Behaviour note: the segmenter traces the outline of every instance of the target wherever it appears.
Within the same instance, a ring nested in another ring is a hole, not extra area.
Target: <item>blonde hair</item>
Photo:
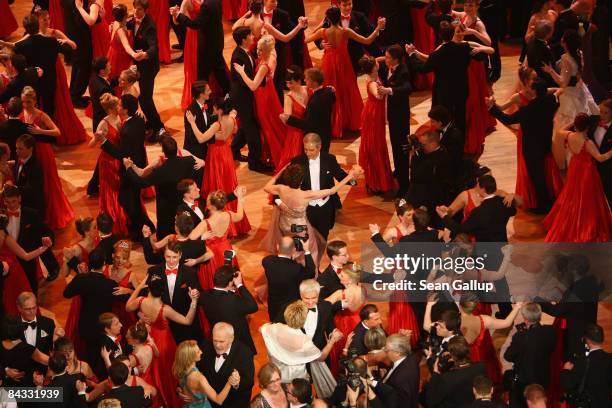
[[[123,239],[125,240],[120,240],[116,242],[113,246],[113,253],[114,255],[119,254],[122,256],[129,262],[130,253],[132,248],[132,245],[130,241]]]
[[[22,91],[21,94],[21,98],[31,98],[35,100],[37,99],[37,95],[36,92],[33,87],[29,86],[25,86]]]
[[[346,275],[352,282],[356,284],[360,281],[361,271],[357,269],[354,269],[350,263],[343,268],[342,269],[342,273]]]
[[[108,111],[116,107],[119,103],[119,98],[116,97],[110,93],[105,93],[100,96],[100,103],[105,111]]]
[[[274,373],[277,373],[282,380],[280,369],[276,365],[272,363],[268,363],[263,366],[258,373],[258,378],[259,384],[262,389],[266,388],[272,381],[271,380]]]
[[[121,403],[118,399],[112,398],[106,398],[108,399],[104,399],[98,403],[97,408],[121,408]]]
[[[308,309],[302,300],[298,300],[288,305],[284,312],[284,318],[288,326],[295,329],[298,329],[304,326],[308,313]]]
[[[180,380],[185,376],[191,367],[197,360],[197,355],[198,345],[195,340],[185,340],[179,344],[176,351],[175,358],[172,368],[172,372],[175,377]]]
[[[257,44],[257,48],[258,54],[266,53],[271,52],[272,49],[274,49],[275,43],[274,37],[268,34],[266,34],[261,37]]]

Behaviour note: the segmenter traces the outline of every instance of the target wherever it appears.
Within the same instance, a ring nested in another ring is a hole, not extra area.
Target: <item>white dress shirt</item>
[[[346,16],[345,15],[341,15],[341,24],[343,28],[349,28],[350,24],[350,15]],[[349,18],[344,18],[347,17]]]
[[[201,220],[205,219],[204,218],[204,215],[202,211],[197,205],[195,209],[193,207],[194,203],[195,204],[194,202],[190,202],[184,199],[183,201],[187,204],[187,206],[191,208]]]
[[[18,241],[18,239],[20,231],[20,221],[22,209],[23,208],[19,207],[18,212],[19,212],[19,216],[9,216],[8,218],[7,231],[10,236],[16,241]]]
[[[24,330],[24,336],[27,343],[32,346],[36,347],[37,329],[38,328],[33,328],[29,326]],[[22,318],[23,319],[21,319],[23,323],[28,323],[27,321]],[[37,319],[36,317],[33,321],[37,323]]]
[[[315,311],[308,310],[306,320],[303,327],[306,335],[312,339],[313,338],[316,331],[317,324],[318,318],[318,309],[319,308],[315,307]]]
[[[321,190],[320,181],[320,174],[321,170],[320,161],[320,154],[316,159],[312,160],[309,159],[309,171],[311,183],[311,191],[317,191]],[[309,202],[309,206],[322,206],[326,204],[329,199],[329,197],[313,200]]]
[[[218,357],[216,355],[215,360],[215,367],[214,365],[215,372],[218,372],[226,360],[222,355]],[[223,352],[229,355],[231,348],[231,344],[230,347],[225,351]]]
[[[179,267],[177,264],[175,268],[170,268],[166,263],[165,268],[166,269],[177,269],[177,274],[174,274],[166,275],[167,283],[168,283],[168,287],[170,302],[172,302],[176,281],[177,276]]]
[[[600,147],[603,141],[604,137],[607,132],[607,130],[605,127],[601,126],[600,127],[599,124],[594,133],[594,139],[597,146],[598,147]],[[612,120],[611,122],[607,122],[606,124],[608,127],[612,124]]]

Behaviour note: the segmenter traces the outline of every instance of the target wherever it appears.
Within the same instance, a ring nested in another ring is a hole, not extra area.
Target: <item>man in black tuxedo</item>
[[[16,76],[12,77],[9,83],[5,85],[0,93],[0,103],[5,104],[13,97],[20,97],[22,91],[25,86],[30,86],[38,92],[38,82],[39,78],[42,74],[42,70],[39,68],[30,66],[24,56],[19,54],[12,54],[10,58],[10,62],[16,72]]]
[[[594,142],[598,149],[600,154],[605,154],[611,150],[612,146],[612,131],[610,128],[612,124],[612,99],[606,99],[599,104],[600,111],[600,115],[595,115],[591,117],[591,125],[588,132],[588,137]],[[612,206],[612,159],[606,161],[597,163],[598,168],[604,190],[609,204]]]
[[[556,96],[548,93],[545,81],[539,80],[533,82],[532,88],[536,94],[535,98],[515,112],[509,115],[501,111],[492,99],[488,99],[491,114],[506,125],[520,123],[524,141],[522,149],[528,174],[535,188],[538,208],[532,210],[536,213],[546,213],[550,208],[552,200],[546,183],[544,167],[545,158],[551,152],[551,148],[554,116],[559,106]]]
[[[470,348],[466,340],[463,336],[456,336],[448,341],[448,350],[452,364],[452,368],[448,371],[442,372],[439,366],[440,357],[438,357],[433,367],[433,373],[428,384],[425,386],[425,395],[427,406],[432,408],[449,406],[458,407],[468,404],[474,401],[474,395],[472,391],[472,386],[474,381],[477,376],[486,375],[485,368],[483,363],[472,363],[470,360]]]
[[[315,274],[315,265],[308,248],[304,247],[305,266],[294,260],[299,254],[297,251],[292,237],[288,236],[284,236],[281,240],[278,246],[278,255],[270,255],[263,258],[262,263],[268,284],[268,313],[271,322],[277,317],[281,310],[282,306],[299,299],[299,285],[304,280],[314,278]]]
[[[490,83],[495,83],[501,77],[501,59],[499,47],[499,42],[502,37],[502,28],[506,14],[504,8],[504,4],[503,0],[481,0],[479,6],[478,13],[482,21],[486,28],[491,41],[491,47],[493,47],[495,52],[489,56],[490,64],[490,69],[488,75],[488,79]]]
[[[317,68],[310,68],[305,71],[304,76],[306,86],[313,92],[308,101],[305,114],[303,118],[298,118],[284,113],[280,114],[281,120],[288,125],[303,130],[306,134],[311,133],[317,134],[322,142],[321,150],[327,154],[330,148],[332,133],[332,114],[336,98],[334,88],[327,86],[323,86],[324,80],[323,72]]]
[[[508,361],[513,363],[513,374],[516,378],[515,384],[510,392],[510,407],[526,407],[523,395],[523,391],[528,384],[539,384],[546,388],[549,383],[549,371],[550,357],[556,346],[555,330],[552,326],[540,324],[542,310],[537,303],[528,303],[522,306],[521,313],[524,318],[525,322],[517,326],[517,331],[512,338],[510,345],[504,353],[504,358]]]
[[[62,353],[54,353],[49,359],[49,373],[51,377],[50,383],[46,386],[50,387],[62,389],[62,403],[47,403],[43,405],[55,408],[82,408],[87,407],[86,396],[82,393],[78,392],[77,387],[77,382],[80,378],[78,373],[72,374],[68,374],[66,370],[67,366],[67,361],[65,355]]]
[[[70,82],[70,93],[73,104],[76,108],[85,108],[88,103],[88,99],[83,96],[87,88],[92,70],[93,48],[90,28],[81,15],[76,6],[74,1],[70,0],[62,0],[61,3],[63,11],[66,31],[67,36],[76,43],[77,47],[75,51],[72,55],[72,68]],[[106,10],[106,12],[111,12],[111,10]]]
[[[328,243],[326,251],[327,255],[330,259],[330,263],[326,269],[318,276],[317,281],[322,285],[321,297],[326,298],[338,290],[344,289],[344,285],[340,282],[340,276],[342,269],[350,260],[350,256],[348,252],[347,245],[344,241],[334,240]],[[393,274],[389,273],[383,273],[379,274],[362,271],[360,274],[360,282],[365,283],[372,283],[376,281],[385,282],[393,282]]]
[[[603,349],[604,339],[604,331],[601,326],[594,324],[588,324],[584,333],[584,341],[586,345],[586,357],[584,352],[578,355],[571,361],[566,362],[560,374],[561,387],[568,393],[576,395],[580,392],[581,383],[584,381],[584,392],[590,399],[591,403],[590,407],[607,407],[612,406],[612,358],[610,354]],[[573,408],[579,406],[573,401],[569,401],[569,406]]]
[[[147,161],[145,146],[145,120],[137,113],[138,107],[138,99],[132,95],[126,94],[121,97],[121,107],[123,116],[126,117],[120,131],[119,145],[114,144],[105,138],[101,141],[101,149],[117,159],[130,158],[135,165],[140,168],[146,167]],[[119,193],[119,202],[126,212],[129,219],[129,229],[132,239],[136,241],[141,237],[143,225],[147,225],[154,230],[153,224],[146,213],[141,198],[141,189],[138,184],[133,184],[126,175],[126,170],[122,166],[120,173],[121,183]]]
[[[202,3],[199,13],[193,21],[187,16],[182,14],[177,6],[171,8],[171,14],[176,17],[179,23],[193,29],[199,29],[197,60],[198,79],[209,81],[211,74],[214,75],[224,94],[228,93],[230,88],[226,70],[226,65],[223,57],[224,41],[224,37],[222,17],[222,0],[209,0]]]
[[[89,273],[79,273],[68,284],[65,288],[63,294],[64,298],[72,298],[79,295],[81,299],[81,309],[79,317],[79,330],[80,336],[85,342],[87,346],[87,361],[96,361],[96,355],[100,351],[95,347],[98,330],[98,319],[101,314],[112,310],[112,304],[115,299],[113,293],[118,284],[109,278],[105,277],[102,271],[105,263],[105,257],[102,248],[96,247],[89,255]]]
[[[165,304],[169,305],[180,314],[185,315],[189,312],[191,301],[189,294],[189,289],[194,289],[201,290],[196,271],[180,262],[182,252],[181,243],[176,241],[169,242],[164,251],[165,264],[155,266],[148,268],[148,281],[154,276],[158,276],[164,284],[164,291],[162,295],[162,300]],[[193,323],[189,326],[182,325],[171,321],[169,323],[174,338],[177,344],[185,340],[194,339],[199,340],[202,336],[202,331],[197,313]]]
[[[186,112],[189,111],[195,118],[196,125],[199,131],[203,133],[216,121],[216,117],[212,112],[211,106],[208,104],[211,93],[208,83],[204,80],[199,80],[194,82],[191,86],[192,101],[187,108]],[[214,137],[209,141],[201,144],[194,133],[190,124],[184,115],[184,124],[185,134],[183,148],[187,150],[200,159],[204,160],[206,159],[208,143],[214,142]],[[195,172],[194,178],[200,188],[202,182],[204,167]]]
[[[182,199],[176,210],[176,214],[186,213],[192,218],[194,228],[197,225],[209,216],[209,211],[206,207],[206,198],[200,196],[200,189],[195,180],[188,178],[179,181],[177,185],[177,192],[181,195]],[[235,192],[226,193],[226,200],[228,203],[237,199]],[[238,186],[237,189],[241,187]]]
[[[295,21],[291,21],[289,13],[286,11],[277,7],[278,0],[263,0],[263,10],[261,14],[263,21],[273,26],[279,31],[286,34],[292,30],[296,23]],[[285,79],[287,44],[277,40],[275,44],[275,48],[277,57],[277,63],[274,75],[274,84],[281,104],[284,103],[283,91],[286,86]],[[298,60],[293,60],[293,64],[303,67],[303,35],[297,35],[291,43],[291,48],[301,38],[301,42],[293,52],[292,56],[297,54]]]
[[[383,35],[386,44],[397,44],[404,45],[412,42],[413,37],[411,16],[410,15],[410,1],[404,0],[387,0],[379,3],[381,15],[386,18],[386,30]]]
[[[435,37],[435,42],[436,46],[440,44],[441,40],[440,35],[440,24],[443,20],[451,24],[454,20],[452,13],[453,0],[440,0],[436,3],[431,1],[428,5],[425,14],[425,19],[428,25],[433,29]]]
[[[253,356],[249,348],[234,337],[234,329],[229,323],[219,322],[214,325],[212,331],[212,341],[201,342],[201,348],[204,354],[210,358],[201,358],[197,365],[215,392],[220,392],[228,382],[235,369],[239,376],[239,382],[233,382],[229,393],[222,406],[228,408],[242,408],[248,406],[254,382],[254,369]],[[211,401],[212,408],[221,407]]]
[[[381,65],[380,76],[383,86],[379,88],[379,92],[384,95],[388,95],[387,100],[387,113],[394,166],[394,174],[399,186],[397,196],[402,197],[407,193],[409,185],[409,170],[410,164],[407,150],[407,137],[410,132],[410,112],[409,95],[412,90],[408,68],[403,62],[404,50],[398,45],[392,45],[385,51],[385,64]]]
[[[164,136],[159,140],[162,147],[162,151],[167,158],[162,165],[152,171],[150,175],[142,178],[135,172],[136,165],[129,159],[124,159],[124,164],[127,170],[126,174],[132,185],[142,188],[148,187],[154,185],[156,189],[157,231],[157,239],[161,239],[167,235],[174,233],[174,223],[177,207],[182,200],[182,196],[177,192],[177,185],[180,180],[193,177],[193,167],[196,161],[191,157],[177,157],[177,142],[170,136]]]
[[[92,336],[94,339],[91,346],[88,344],[88,354],[92,354],[88,362],[99,380],[107,379],[108,375],[107,364],[111,362],[116,358],[123,354],[129,354],[128,345],[121,335],[121,329],[123,326],[118,316],[110,312],[103,312],[95,321],[99,326]],[[101,355],[108,354],[108,360]]]
[[[218,268],[214,276],[214,287],[202,294],[200,303],[205,313],[210,325],[214,325],[220,322],[225,322],[230,324],[234,329],[237,339],[249,348],[252,354],[258,354],[251,336],[248,323],[248,315],[255,313],[258,309],[257,303],[246,287],[243,284],[240,271],[235,271],[233,267],[225,265]]]
[[[19,136],[16,142],[16,159],[13,171],[13,177],[22,197],[22,205],[37,210],[40,214],[44,214],[45,209],[45,205],[43,183],[43,173],[41,165],[33,154],[36,141],[32,135],[28,134],[24,134]]]
[[[100,236],[100,240],[96,248],[102,249],[106,265],[111,265],[113,262],[114,245],[119,239],[119,235],[113,234],[114,220],[107,213],[100,213],[96,218],[96,223]]]
[[[358,355],[366,355],[369,351],[364,342],[365,336],[368,331],[377,327],[381,327],[382,321],[378,308],[373,304],[366,304],[361,309],[359,315],[361,320],[355,327],[352,332],[354,335],[351,344],[351,348],[355,348]]]
[[[468,96],[468,79],[467,72],[471,57],[472,48],[466,42],[454,42],[455,28],[449,22],[441,21],[439,34],[443,44],[430,54],[424,63],[418,59],[413,46],[407,46],[406,50],[410,55],[413,68],[420,72],[434,72],[434,80],[432,94],[432,106],[441,105],[446,107],[451,113],[457,127],[465,132],[466,101]]]
[[[249,170],[260,171],[265,170],[265,167],[261,161],[261,142],[259,132],[259,128],[254,108],[254,98],[253,93],[244,82],[242,78],[234,69],[234,64],[238,64],[244,67],[245,72],[249,78],[254,78],[255,74],[255,59],[250,55],[249,50],[254,41],[254,36],[249,27],[238,27],[232,34],[233,38],[237,45],[232,54],[231,63],[231,99],[237,110],[239,120],[241,125],[231,144],[234,160],[243,159],[240,150],[247,143],[249,150],[248,158]]]
[[[451,179],[453,189],[448,195],[451,197],[455,197],[462,191],[464,186],[467,181],[467,164],[464,165],[463,153],[465,141],[464,133],[457,127],[452,119],[450,112],[444,106],[438,105],[432,107],[428,114],[431,122],[432,130],[438,131],[440,135],[440,144],[448,153],[450,159],[449,166],[452,172]]]
[[[15,160],[16,156],[16,141],[18,137],[24,134],[28,134],[29,132],[28,126],[21,120],[19,116],[23,109],[21,99],[16,96],[9,99],[5,110],[8,119],[0,124],[0,141],[7,144],[9,148],[10,160]]]
[[[465,406],[465,408],[507,408],[507,405],[502,403],[493,401],[493,397],[494,385],[491,379],[484,375],[475,376],[472,386],[474,397],[474,401],[471,403]]]
[[[141,408],[145,406],[150,406],[150,400],[145,399],[143,386],[129,386],[125,384],[129,374],[129,369],[122,361],[114,361],[110,366],[108,370],[111,390],[105,394],[105,398],[114,398],[120,401],[122,408]]]
[[[551,48],[548,43],[550,40],[553,33],[553,26],[548,20],[542,20],[537,23],[536,24],[533,37],[527,44],[527,63],[530,68],[534,69],[539,77],[544,80],[547,86],[552,87],[557,87],[556,83],[548,73],[543,70],[543,66],[546,65],[552,66],[556,60],[554,58]]]
[[[154,131],[155,136],[153,140],[165,132],[164,127],[158,112],[153,98],[154,92],[155,79],[160,69],[157,36],[157,32],[154,21],[146,12],[148,8],[149,4],[148,0],[134,0],[133,4],[134,10],[134,18],[127,22],[126,26],[133,34],[133,50],[142,50],[137,52],[134,58],[140,76],[139,81],[140,93],[139,100],[141,108],[147,119],[147,126]]]

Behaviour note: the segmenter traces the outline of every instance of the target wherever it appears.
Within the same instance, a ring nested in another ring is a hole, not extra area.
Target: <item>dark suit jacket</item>
[[[22,206],[20,210],[20,220],[19,233],[17,243],[27,252],[34,250],[40,247],[42,238],[47,237],[54,239],[54,233],[44,222],[39,212],[35,209]],[[18,259],[25,271],[35,275],[38,261],[38,257],[28,262],[19,258]]]
[[[107,115],[100,102],[100,97],[105,93],[115,94],[113,88],[116,84],[116,80],[110,82],[103,78],[97,75],[92,75],[92,76],[89,82],[89,93],[91,98],[92,108],[92,121],[93,131],[96,132],[99,122]]]
[[[355,334],[351,343],[351,347],[356,347],[359,355],[364,355],[368,353],[368,350],[364,342],[365,336],[369,329],[364,326],[363,322],[359,322],[352,331]]]
[[[143,75],[154,75],[159,71],[160,67],[157,34],[155,23],[150,14],[145,14],[137,32],[134,33],[135,23],[133,19],[128,21],[126,25],[127,29],[133,32],[133,50],[141,50],[147,53],[148,58],[141,61],[135,61],[138,71]]]
[[[332,114],[336,98],[334,90],[330,87],[325,86],[314,91],[308,102],[305,114],[302,119],[292,116],[290,116],[287,122],[288,125],[301,129],[306,133],[316,133],[322,138],[322,152],[328,152],[331,141],[332,125]]]
[[[195,240],[180,241],[182,253],[180,262],[183,263],[188,259],[196,259],[206,253],[206,248],[205,241],[199,239]],[[147,264],[152,265],[163,263],[164,261],[163,251],[155,252],[149,239],[145,239],[143,242],[143,251]],[[199,264],[198,266],[195,268],[199,268]]]
[[[552,66],[556,60],[554,58],[550,47],[545,42],[534,37],[527,45],[527,58],[528,66],[535,70],[539,77],[545,80],[548,86],[557,86],[555,82],[550,75],[541,69],[544,64]]]
[[[441,41],[439,36],[440,24],[443,20],[450,23],[454,21],[454,17],[450,15],[444,14],[440,14],[439,10],[436,10],[436,3],[431,2],[427,5],[427,9],[425,13],[425,19],[428,25],[433,29],[435,36],[435,42],[437,46]]]
[[[98,327],[94,335],[95,337],[92,342],[95,346],[95,354],[92,352],[91,358],[94,360],[89,362],[94,372],[99,380],[103,380],[108,377],[107,368],[100,354],[102,347],[106,348],[110,353],[110,361],[122,354],[128,355],[127,345],[123,339],[119,341],[121,348]]]
[[[514,363],[514,369],[519,378],[519,382],[524,385],[535,383],[547,387],[549,383],[549,371],[550,357],[555,348],[556,342],[555,332],[553,327],[549,325],[537,325],[528,328],[526,331],[517,332],[513,337],[510,344],[503,357],[508,361]]]
[[[29,66],[34,67],[39,67],[44,71],[40,79],[39,84],[40,89],[54,90],[56,82],[56,60],[59,53],[64,51],[58,40],[53,37],[49,37],[39,34],[31,35],[27,38],[17,42],[13,50],[14,53],[23,55],[26,59]]]
[[[203,352],[208,358],[202,359],[196,364],[206,378],[211,386],[216,392],[220,392],[226,384],[229,377],[234,369],[238,370],[240,377],[240,383],[238,389],[231,388],[227,398],[222,405],[225,408],[239,408],[248,407],[254,382],[254,369],[253,356],[249,348],[239,341],[235,339],[230,348],[227,358],[217,373],[214,369],[216,353],[212,345],[209,341],[202,342],[200,346]],[[220,407],[211,401],[212,408]]]
[[[254,57],[249,58],[249,53],[240,47],[236,47],[232,53],[231,60],[231,67],[230,71],[231,87],[230,93],[233,104],[234,103],[241,115],[249,114],[254,116],[253,99],[254,98],[253,93],[244,82],[241,76],[234,70],[234,63],[244,66],[245,73],[250,78],[254,78],[255,74],[255,64],[256,62]]]
[[[318,276],[317,280],[321,286],[320,298],[324,299],[328,297],[336,291],[344,289],[344,287],[340,282],[340,280],[330,263],[330,265]],[[375,281],[379,280],[386,283],[393,282],[393,274],[389,273],[376,274],[363,271],[362,270],[360,278],[360,283],[372,283]]]
[[[335,156],[331,154],[321,151],[320,154],[320,189],[326,189],[333,188],[335,184],[334,180],[341,181],[348,175],[339,165]],[[292,159],[292,164],[300,164],[304,169],[304,177],[302,182],[301,189],[306,191],[312,189],[312,182],[310,177],[309,164],[309,158],[304,154]],[[334,208],[338,209],[342,207],[338,194],[333,194],[329,199],[334,207]]]
[[[15,160],[16,156],[15,149],[16,141],[19,136],[29,133],[27,125],[21,120],[17,118],[9,118],[4,122],[0,123],[0,141],[8,145],[10,150],[10,160]]]
[[[184,140],[183,148],[187,150],[197,157],[204,160],[206,157],[208,143],[210,142],[214,142],[214,136],[210,141],[205,143],[199,143],[185,115],[184,120],[185,137]],[[215,122],[215,118],[210,109],[206,112],[202,110],[196,100],[194,99],[187,108],[195,117],[196,127],[203,133],[209,128],[211,124]],[[199,183],[202,180],[195,180]]]
[[[110,265],[113,263],[113,258],[114,246],[116,242],[120,239],[116,234],[112,234],[107,237],[101,239],[96,248],[102,248],[105,255],[105,264]]]
[[[293,301],[300,299],[299,286],[303,280],[314,278],[315,274],[315,267],[311,254],[305,256],[305,265],[302,265],[294,260],[278,256],[272,255],[267,256],[262,259],[262,263],[268,284],[268,313],[271,321],[275,318],[280,311],[282,306]]]
[[[218,322],[226,322],[232,325],[234,329],[236,339],[243,343],[251,350],[252,354],[256,354],[257,352],[251,336],[248,321],[248,315],[254,313],[258,310],[258,306],[255,300],[246,287],[243,285],[234,293],[215,289],[211,289],[203,293],[201,297],[201,303],[211,328]]]
[[[396,122],[401,121],[407,121],[409,124],[409,113],[410,111],[409,96],[412,91],[410,72],[405,64],[401,63],[393,70],[391,76],[388,76],[389,69],[385,64],[381,64],[379,71],[381,81],[385,87],[389,87],[393,90],[393,94],[387,97],[387,120]]]
[[[440,407],[459,407],[465,404],[471,403],[474,399],[472,388],[474,378],[479,375],[486,375],[485,369],[483,363],[475,363],[467,367],[454,369],[442,374],[434,373],[431,378],[426,388],[426,398],[428,406],[432,408]]]
[[[465,141],[464,133],[454,125],[454,122],[450,122],[445,129],[441,132],[441,138],[440,142],[445,148],[449,154],[452,162],[451,168],[455,169],[459,167],[463,156],[463,152]]]
[[[612,356],[602,349],[590,352],[588,356],[577,359],[572,370],[562,370],[560,374],[561,388],[567,392],[577,392],[586,373],[584,390],[591,397],[591,407],[608,407],[612,406]],[[587,359],[588,361],[588,370],[587,367]]]
[[[124,384],[118,387],[111,389],[105,396],[109,398],[114,398],[118,399],[121,403],[121,408],[140,408],[146,405],[146,400],[144,396],[144,389],[140,386],[131,387]]]
[[[418,395],[420,376],[418,360],[412,355],[408,355],[391,374],[387,380],[384,383],[394,388],[398,395],[399,401],[402,401],[401,406],[408,408],[418,408]],[[374,391],[377,392],[377,386]]]
[[[409,202],[416,207],[426,206],[431,214],[435,214],[435,206],[445,204],[449,204],[453,197],[449,195],[452,184],[452,177],[454,169],[450,167],[451,161],[449,154],[444,147],[440,147],[438,150],[428,153],[421,151],[412,156],[410,167],[410,185],[407,197]]]
[[[278,30],[283,33],[289,33],[293,28],[296,22],[292,22],[288,12],[277,7],[274,10],[272,14],[271,24]],[[277,68],[275,71],[275,78],[278,73],[280,78],[285,78],[285,73],[286,59],[287,45],[281,41],[276,41],[275,48],[277,55]]]
[[[607,153],[612,147],[612,130],[609,126],[599,146],[595,140],[595,135],[600,119],[600,115],[595,115],[591,117],[591,125],[588,132],[588,136],[595,144],[598,148],[600,153],[603,154]],[[597,166],[600,174],[603,187],[609,203],[612,205],[612,160],[608,160],[603,162],[597,162]]]
[[[14,163],[13,176],[15,181],[15,185],[19,188],[22,198],[22,206],[32,208],[36,210],[41,214],[44,214],[45,209],[44,190],[43,186],[44,182],[42,167],[36,158],[34,153],[23,166],[22,170],[19,174],[19,178],[17,175],[19,168],[19,162]]]
[[[481,205],[473,210],[467,220],[462,225],[447,215],[443,220],[445,226],[455,233],[463,233],[474,234],[477,242],[508,242],[507,236],[506,225],[510,217],[516,215],[516,209],[514,206],[506,207],[502,197],[496,196],[482,201]]]
[[[147,163],[147,159],[145,145],[145,122],[143,118],[137,114],[130,117],[124,121],[120,131],[119,145],[115,145],[107,139],[101,146],[102,150],[108,153],[115,158],[119,160],[128,157],[140,168],[146,167]],[[121,172],[125,174],[125,167],[121,166]]]
[[[327,338],[333,331],[335,327],[334,318],[334,314],[342,308],[339,302],[333,305],[329,302],[324,300],[319,300],[316,307],[317,309],[317,325],[312,340],[315,345],[320,349],[323,349],[327,343]],[[288,305],[288,304],[282,308],[281,313],[278,314],[274,322],[286,323],[284,316],[284,311]]]
[[[47,387],[57,387],[63,389],[63,402],[59,403],[47,403],[43,405],[56,408],[77,408],[75,407],[83,408],[87,406],[85,395],[78,395],[76,388],[76,382],[79,378],[79,374],[68,374],[64,373],[64,374],[53,377]]]
[[[566,9],[568,10],[561,11],[555,21],[553,34],[550,42],[554,57],[553,61],[559,60],[564,51],[561,43],[561,39],[565,31],[570,30],[579,30],[580,17],[571,9]]]
[[[8,102],[11,97],[20,97],[21,92],[25,86],[31,86],[38,91],[39,81],[38,75],[36,67],[27,67],[23,72],[19,73],[13,78],[11,80],[0,94],[0,103],[4,104]]]

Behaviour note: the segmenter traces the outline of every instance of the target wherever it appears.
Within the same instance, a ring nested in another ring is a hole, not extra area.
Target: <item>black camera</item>
[[[438,368],[440,372],[440,373],[444,373],[450,370],[454,365],[454,361],[451,359],[450,354],[446,353],[442,353],[438,358]]]
[[[346,357],[340,359],[339,363],[342,368],[344,368],[345,373],[340,375],[338,381],[338,385],[342,386],[346,385],[350,387],[354,390],[360,389],[363,390],[363,384],[361,380],[361,376],[357,369],[357,367],[354,362],[355,358],[359,357],[359,353],[357,347],[349,347]]]
[[[437,351],[441,349],[442,343],[442,337],[438,336],[437,331],[438,323],[431,324],[431,326],[426,340],[419,341],[419,347],[423,349],[427,349],[431,348],[432,352],[437,353]]]
[[[227,266],[232,265],[233,261],[233,259],[235,256],[235,251],[233,250],[225,250],[223,253],[224,261],[224,265]]]
[[[0,214],[0,230],[4,230],[7,228],[8,224],[8,216],[5,214]]]
[[[294,234],[300,234],[306,231],[307,231],[307,225],[291,224],[290,228],[290,232]]]
[[[292,237],[296,251],[303,252],[304,250],[303,242],[306,242],[309,238],[306,225],[291,224],[290,229],[291,234],[304,234],[300,236],[295,235]]]

